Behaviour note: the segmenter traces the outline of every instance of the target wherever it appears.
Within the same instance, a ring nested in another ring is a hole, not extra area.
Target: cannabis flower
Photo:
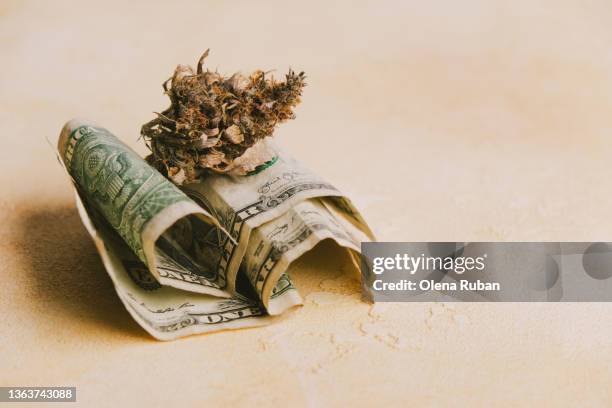
[[[164,91],[170,97],[171,107],[160,113],[156,113],[157,117],[142,126],[141,133],[152,153],[146,160],[177,184],[194,181],[208,171],[220,173],[246,174],[273,157],[266,150],[263,139],[272,135],[276,124],[294,118],[293,108],[300,102],[300,96],[305,85],[305,75],[302,71],[298,74],[291,70],[285,75],[285,81],[278,81],[259,70],[246,77],[237,72],[227,79],[215,71],[203,70],[203,63],[208,54],[208,49],[198,61],[196,73],[190,66],[178,65],[172,77],[163,84]]]

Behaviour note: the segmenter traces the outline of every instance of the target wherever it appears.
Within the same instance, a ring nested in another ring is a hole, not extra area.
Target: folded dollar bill
[[[347,197],[275,146],[270,147],[277,153],[272,165],[249,176],[210,175],[200,181],[178,188],[107,130],[88,121],[73,119],[64,126],[57,142],[58,155],[75,187],[78,211],[97,248],[119,296],[129,312],[144,329],[157,339],[168,340],[186,335],[217,330],[256,326],[270,322],[273,318],[302,301],[288,274],[291,263],[324,239],[330,239],[349,252],[356,265],[361,242],[375,239],[369,227]]]

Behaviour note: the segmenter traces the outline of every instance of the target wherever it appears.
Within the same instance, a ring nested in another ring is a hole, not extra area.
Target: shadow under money
[[[55,315],[62,314],[69,321],[75,321],[75,330],[81,335],[93,333],[97,336],[102,335],[104,331],[109,331],[112,336],[118,334],[135,338],[153,340],[139,327],[126,310],[116,294],[111,280],[104,267],[93,242],[82,223],[73,203],[47,206],[43,203],[24,203],[23,208],[32,208],[23,212],[20,224],[19,241],[21,248],[22,264],[33,281],[34,295],[33,302],[40,302],[42,310],[46,311],[45,319],[53,321]],[[59,336],[72,328],[58,327]]]

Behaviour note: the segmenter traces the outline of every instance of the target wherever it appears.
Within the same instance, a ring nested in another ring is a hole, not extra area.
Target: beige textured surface
[[[194,337],[170,343],[153,342],[124,311],[77,216],[68,184],[43,138],[54,136],[69,117],[85,115],[107,126],[144,153],[137,139],[138,127],[167,104],[160,85],[177,63],[194,63],[204,47],[213,49],[208,63],[224,71],[293,67],[308,72],[309,82],[297,120],[279,127],[278,139],[304,161],[354,197],[381,240],[609,240],[612,230],[610,181],[612,174],[612,8],[607,1],[467,1],[379,3],[303,2],[299,4],[246,2],[114,3],[0,2],[0,186],[0,282],[0,385],[76,385],[82,406],[116,406],[138,401],[150,407],[257,403],[306,406],[410,402],[431,405],[515,406],[520,404],[606,406],[612,405],[612,304],[379,304],[373,307],[360,302],[356,282],[341,276],[342,261],[329,261],[332,248],[323,247],[308,256],[292,273],[306,295],[306,306],[271,327]]]

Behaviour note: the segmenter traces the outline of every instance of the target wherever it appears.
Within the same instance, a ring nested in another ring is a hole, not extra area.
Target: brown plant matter
[[[262,139],[272,135],[276,124],[294,118],[293,108],[299,103],[305,80],[304,72],[297,74],[291,70],[285,75],[285,81],[278,81],[259,70],[246,77],[237,72],[227,79],[215,71],[203,70],[203,63],[208,54],[208,49],[198,61],[196,73],[190,66],[178,65],[172,77],[163,84],[164,91],[170,97],[171,105],[154,119],[142,126],[141,133],[152,153],[146,159],[176,184],[193,181],[207,172],[244,174],[259,165],[261,160],[269,160],[270,156],[262,153]]]

